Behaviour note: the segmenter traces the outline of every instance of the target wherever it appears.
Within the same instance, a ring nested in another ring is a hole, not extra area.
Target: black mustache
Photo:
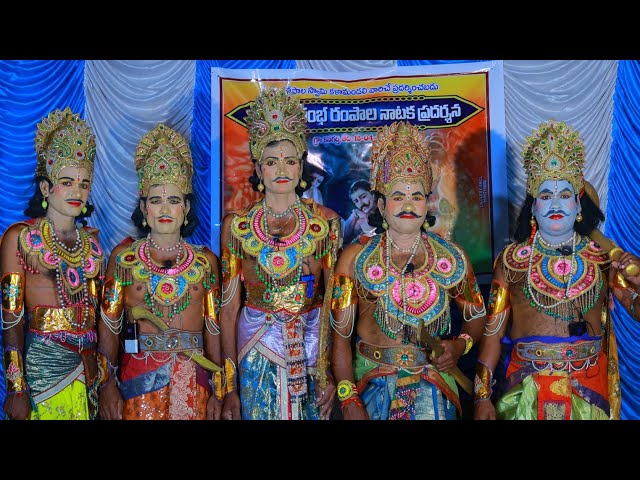
[[[550,210],[550,211],[542,217],[546,218],[555,214],[561,214],[565,216],[569,216],[568,213],[562,210]]]
[[[284,179],[286,180],[293,181],[293,179],[289,177],[277,177],[273,180],[275,181],[273,182]]]
[[[398,214],[394,216],[398,218],[399,218],[403,215],[410,215],[416,218],[420,217],[415,212],[409,211],[403,211]]]

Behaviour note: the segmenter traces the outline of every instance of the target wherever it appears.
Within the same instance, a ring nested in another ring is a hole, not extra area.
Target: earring
[[[47,198],[49,197],[44,197],[43,202],[42,200],[41,205],[43,209],[47,209],[48,205]]]
[[[187,218],[185,216],[184,222],[184,226],[188,225],[189,222]]]
[[[81,210],[82,213],[85,214],[86,214],[88,209],[87,208],[85,204]]]
[[[142,225],[143,227],[147,227],[147,223],[146,218],[143,218]]]
[[[430,226],[427,220],[425,220],[422,225],[422,227],[426,232]]]
[[[389,226],[386,220],[387,219],[383,219],[382,226],[382,228],[386,230]]]
[[[576,222],[581,222],[583,219],[583,217],[581,213],[579,212],[576,216]]]
[[[262,180],[260,180],[260,182],[257,187],[257,188],[259,192],[263,192],[265,187],[264,186],[262,182]]]
[[[531,227],[531,231],[529,239],[529,244],[532,244],[536,234],[537,230],[537,223],[534,217],[532,216],[529,223],[530,223]]]
[[[299,186],[303,189],[305,189],[307,186],[307,182],[303,179],[301,179],[299,183]]]

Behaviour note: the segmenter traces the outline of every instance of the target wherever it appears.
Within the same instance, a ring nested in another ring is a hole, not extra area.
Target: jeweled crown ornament
[[[385,126],[372,143],[371,152],[371,160],[372,166],[370,180],[373,189],[387,196],[391,180],[395,181],[402,179],[408,182],[418,182],[422,183],[427,193],[431,192],[433,176],[430,161],[430,146],[428,140],[418,129],[407,122],[395,122],[388,126]]]
[[[523,148],[523,163],[528,175],[527,186],[527,192],[534,197],[537,196],[540,186],[545,180],[566,180],[571,183],[576,194],[581,192],[584,186],[584,181],[582,169],[585,161],[585,147],[577,132],[563,122],[558,122],[551,120],[541,124],[533,134],[526,138],[526,142]]]
[[[164,124],[160,124],[141,138],[136,149],[135,162],[138,178],[139,193],[141,197],[147,197],[151,185],[174,184],[186,195],[192,192],[192,180],[193,170],[191,152],[189,147],[183,136]]]
[[[37,126],[35,137],[35,147],[37,159],[36,176],[42,176],[48,178],[52,183],[57,183],[60,170],[66,167],[86,168],[91,181],[93,176],[94,162],[96,153],[95,138],[90,127],[79,115],[72,112],[67,106],[64,110],[57,109],[48,114]]]
[[[262,90],[247,112],[245,119],[249,132],[251,157],[259,163],[264,149],[270,142],[282,140],[289,140],[295,145],[299,158],[307,151],[307,143],[304,131],[306,127],[306,116],[305,111],[298,98],[288,95],[284,88],[280,89],[274,86]]]

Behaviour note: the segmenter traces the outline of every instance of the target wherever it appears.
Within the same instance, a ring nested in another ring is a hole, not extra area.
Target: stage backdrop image
[[[287,92],[300,98],[307,116],[308,159],[314,180],[306,195],[336,211],[345,221],[355,208],[349,189],[357,181],[368,181],[370,170],[369,149],[378,132],[395,121],[406,121],[422,130],[430,142],[434,182],[432,194],[429,198],[430,211],[437,219],[432,230],[458,243],[466,250],[477,274],[490,274],[494,256],[503,247],[507,232],[506,211],[506,185],[503,80],[501,62],[395,68],[355,73],[322,72],[299,70],[264,70],[212,69],[212,198],[219,189],[222,218],[225,212],[243,209],[262,196],[253,190],[248,180],[254,169],[249,153],[249,142],[245,119],[248,107],[261,90],[273,85],[286,88]],[[347,243],[355,240],[352,234],[343,240]],[[220,220],[214,218],[211,224],[219,226]]]

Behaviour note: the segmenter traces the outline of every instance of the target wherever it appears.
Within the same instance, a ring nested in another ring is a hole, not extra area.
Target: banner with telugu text
[[[356,207],[350,195],[350,187],[358,180],[369,180],[371,143],[382,128],[396,121],[407,121],[422,130],[430,141],[434,182],[428,210],[437,218],[432,230],[464,247],[477,274],[490,274],[493,259],[502,247],[507,236],[506,187],[506,166],[502,62],[480,62],[475,63],[409,67],[344,73],[309,70],[262,70],[212,69],[212,194],[220,199],[221,210],[213,222],[218,235],[221,219],[225,212],[243,209],[262,196],[247,182],[254,168],[249,156],[249,139],[245,121],[247,110],[262,88],[272,85],[286,88],[289,94],[299,96],[307,115],[308,162],[315,180],[305,194],[334,210],[346,221]]]

